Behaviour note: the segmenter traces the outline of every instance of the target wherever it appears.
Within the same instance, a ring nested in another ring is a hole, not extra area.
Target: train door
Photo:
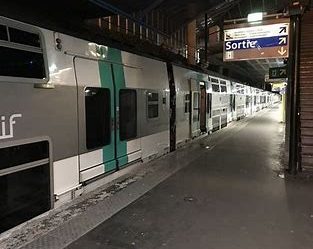
[[[207,93],[207,130],[209,133],[212,129],[212,93]]]
[[[116,123],[117,123],[115,131],[116,131],[116,156],[119,169],[127,164],[137,160],[141,158],[141,149],[140,140],[138,137],[138,128],[137,115],[138,109],[137,100],[139,93],[134,89],[123,88],[116,91]]]
[[[137,139],[137,90],[126,88],[122,65],[117,65],[101,61],[78,58],[75,58],[75,70],[77,82],[78,94],[79,137],[79,151],[80,181],[85,181],[105,173],[116,170],[130,162],[139,159],[141,155],[140,139]]]
[[[176,149],[176,91],[174,77],[173,67],[171,63],[167,63],[167,69],[169,81],[170,97],[170,152],[175,151]],[[187,111],[185,105],[185,112]]]
[[[257,112],[257,96],[255,95],[253,95],[253,113]]]
[[[115,116],[115,92],[112,72],[110,64],[94,60],[90,60],[76,57],[74,60],[78,93],[79,141],[79,160],[80,182],[85,181],[97,176],[116,169],[115,131],[116,127]]]
[[[219,80],[216,78],[209,78],[211,79],[212,93],[212,106],[211,110],[212,124],[212,130],[213,132],[218,130],[220,129],[221,109],[222,98],[220,93],[220,89]]]
[[[206,132],[207,130],[207,121],[206,112],[207,108],[206,93],[206,87],[204,82],[200,82],[200,128],[201,132]]]
[[[158,105],[154,104],[155,98],[158,102],[158,93],[152,93],[148,96],[153,100],[151,102],[147,100],[145,103],[139,102],[146,99],[145,95],[142,91],[128,87],[125,78],[126,73],[135,75],[138,73],[135,71],[140,69],[123,66],[122,64],[112,64],[111,69],[113,73],[115,98],[115,113],[116,117],[115,134],[115,149],[116,153],[117,167],[121,168],[134,161],[141,159],[141,141],[138,134],[139,128],[139,113],[143,111],[141,107],[145,104],[154,111],[152,112],[158,111]],[[105,75],[106,71],[102,71],[101,74]]]
[[[232,115],[232,119],[235,120],[236,120],[236,95],[234,94],[230,94],[230,108]]]
[[[245,111],[246,115],[251,115],[251,106],[250,108],[251,104],[251,99],[250,101],[251,97],[252,96],[246,95],[244,96],[246,96]]]
[[[191,103],[190,122],[191,122],[190,129],[191,138],[197,137],[200,133],[200,97],[199,86],[197,81],[193,79],[190,80],[191,99]]]

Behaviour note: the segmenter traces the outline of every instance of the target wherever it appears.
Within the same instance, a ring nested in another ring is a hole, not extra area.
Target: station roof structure
[[[159,11],[168,18],[172,25],[178,27],[184,25],[193,20],[197,19],[197,32],[202,32],[204,27],[204,14],[207,13],[208,17],[208,25],[212,26],[223,23],[225,20],[242,18],[246,18],[249,13],[256,12],[264,12],[268,14],[282,13],[288,6],[290,0],[188,0],[154,0],[150,1],[142,0],[129,1],[119,0],[89,0],[41,1],[29,0],[27,1],[16,0],[2,1],[0,15],[16,19],[62,32],[66,29],[70,30],[74,30],[79,34],[79,30],[88,19],[103,17],[118,13],[122,13],[131,15],[138,12],[140,21],[145,22],[144,17],[146,13],[153,11]],[[248,61],[236,63],[230,63],[225,67],[232,68],[244,76],[251,75],[259,81],[264,81],[264,74],[268,73],[268,68],[278,66],[282,64],[282,60],[270,59],[272,60],[262,60]],[[222,55],[223,44],[219,44],[214,48],[209,51],[209,63],[223,66]]]
[[[18,0],[13,0],[9,1],[0,1],[3,2],[0,14],[13,17],[25,17],[32,14],[38,14],[31,19],[41,18],[43,16],[47,19],[54,19],[54,21],[74,21],[107,16],[112,15],[112,8],[130,14],[136,12],[146,13],[155,10],[161,11],[169,18],[171,22],[177,25],[182,25],[191,21],[207,13],[212,18],[212,23],[226,19],[233,19],[246,17],[248,13],[263,11],[261,12],[274,13],[281,12],[288,4],[290,0],[199,0],[154,0],[150,1],[142,0],[129,1],[119,0],[78,0],[54,1],[49,0],[45,1],[40,1],[30,0],[26,1]]]

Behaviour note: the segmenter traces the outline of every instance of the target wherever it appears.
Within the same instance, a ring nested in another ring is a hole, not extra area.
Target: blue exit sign
[[[264,48],[269,47],[286,46],[288,42],[288,37],[286,36],[277,36],[275,37],[269,37],[252,39],[234,40],[225,42],[225,51],[232,51],[236,50],[249,49]]]

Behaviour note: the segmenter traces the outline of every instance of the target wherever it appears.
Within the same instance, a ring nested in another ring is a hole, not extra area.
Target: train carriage
[[[252,87],[248,86],[245,86],[245,97],[246,101],[245,106],[245,115],[247,116],[251,116],[253,113],[253,100],[252,91]]]
[[[197,137],[203,132],[207,131],[209,122],[207,112],[207,103],[206,98],[208,82],[208,76],[203,73],[197,72],[193,70],[173,65],[173,74],[175,83],[176,95],[176,143],[178,147],[193,138]]]
[[[211,85],[212,87],[212,126],[213,126],[212,130],[215,131],[227,126],[228,123],[231,122],[232,118],[232,102],[231,85],[230,81],[223,78],[219,78],[214,76],[209,76]]]
[[[232,105],[234,106],[233,109],[233,118],[234,120],[238,120],[244,118],[246,114],[246,96],[247,98],[246,91],[246,86],[242,84],[234,82],[233,83],[233,101]]]
[[[232,82],[225,77],[178,66],[171,63],[133,54],[90,41],[36,27],[5,18],[0,18],[0,49],[2,66],[0,68],[0,118],[1,123],[0,144],[0,232],[38,215],[73,198],[83,192],[86,185],[130,164],[153,159],[174,150],[189,140],[225,127],[234,118],[243,117],[246,112],[252,114],[271,101],[265,96],[260,103],[260,92],[257,88],[243,93],[244,86],[237,82],[232,93]]]

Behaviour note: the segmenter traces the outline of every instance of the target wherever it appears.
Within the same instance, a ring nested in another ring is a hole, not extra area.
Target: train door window
[[[219,82],[218,79],[214,78],[210,78],[212,85],[212,91],[215,92],[220,92]]]
[[[35,79],[46,79],[46,72],[43,52],[41,44],[40,35],[37,33],[30,32],[4,26],[5,25],[0,25],[0,38],[1,42],[0,47],[0,75],[7,77],[15,77]]]
[[[230,109],[231,111],[235,111],[236,109],[236,97],[235,96],[237,95],[231,94],[230,95]]]
[[[137,137],[137,95],[136,90],[125,89],[121,89],[123,90],[120,90],[119,103],[120,116],[119,120],[120,128],[120,138],[122,141],[132,139]]]
[[[158,118],[159,114],[159,94],[155,92],[147,92],[147,103],[148,109],[147,111],[148,119],[151,119]]]
[[[185,113],[190,113],[190,94],[186,94],[185,97]]]
[[[208,117],[211,118],[211,114],[212,100],[212,93],[207,93],[207,109]]]
[[[199,105],[199,100],[200,96],[199,92],[194,92],[193,95],[193,121],[199,121],[199,108],[200,110]]]
[[[221,92],[227,92],[227,87],[223,85],[221,85]]]
[[[212,91],[215,92],[219,92],[220,91],[219,86],[218,84],[212,84]]]
[[[227,92],[226,81],[222,80],[220,82],[220,86],[221,92]]]
[[[251,97],[250,96],[246,96],[246,106],[248,109],[251,99]]]
[[[0,40],[8,41],[8,35],[6,26],[2,25],[0,25]]]
[[[27,45],[40,48],[41,46],[40,42],[40,38],[38,34],[36,34],[28,32],[18,29],[13,28],[9,28],[10,40],[12,42],[20,44]]]
[[[111,139],[111,128],[110,97],[110,93],[109,89],[101,88],[89,87],[85,89],[85,101],[86,123],[86,143],[87,149],[93,149],[102,147],[109,144]]]
[[[257,103],[257,98],[258,97],[254,96],[254,105],[258,104]]]

